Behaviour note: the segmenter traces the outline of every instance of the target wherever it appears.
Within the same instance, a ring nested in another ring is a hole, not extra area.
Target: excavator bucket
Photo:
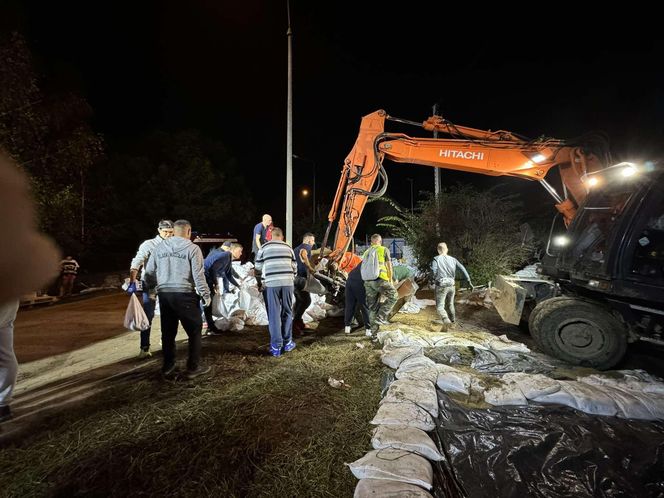
[[[415,283],[413,278],[408,278],[400,282],[397,286],[397,295],[398,299],[397,301],[388,315],[388,319],[390,319],[401,309],[411,296],[415,294],[417,287]]]
[[[503,320],[508,323],[518,325],[520,321],[526,297],[526,290],[515,281],[506,276],[498,275],[496,279],[495,286],[498,292],[493,298],[493,302],[496,309]]]

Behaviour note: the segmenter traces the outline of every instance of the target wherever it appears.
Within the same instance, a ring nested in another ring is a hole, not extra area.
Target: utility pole
[[[288,59],[287,110],[287,144],[286,157],[287,161],[286,170],[286,242],[292,244],[293,239],[292,234],[293,213],[292,156],[292,35],[290,9],[290,0],[287,0],[287,6],[288,28],[287,32],[288,48]]]

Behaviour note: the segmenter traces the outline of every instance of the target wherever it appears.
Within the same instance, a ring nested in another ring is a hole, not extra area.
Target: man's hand
[[[212,301],[211,295],[203,298],[203,304],[205,308],[209,307],[211,305]]]

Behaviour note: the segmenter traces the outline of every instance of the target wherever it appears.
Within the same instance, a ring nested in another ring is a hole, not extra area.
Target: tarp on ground
[[[466,497],[521,496],[554,498],[559,497],[658,497],[664,494],[664,423],[630,420],[584,414],[566,407],[532,405],[516,407],[473,408],[456,402],[444,392],[438,390],[440,408],[434,438],[445,457],[443,461],[434,463],[434,497]]]

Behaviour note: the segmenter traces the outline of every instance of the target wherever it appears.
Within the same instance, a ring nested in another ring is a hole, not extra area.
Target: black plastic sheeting
[[[431,434],[446,457],[445,461],[434,464],[435,481],[433,494],[437,497],[609,497],[613,498],[664,497],[664,424],[589,415],[565,407],[534,405],[522,407],[496,407],[489,409],[468,408],[456,402],[438,389],[440,412],[436,432]]]

